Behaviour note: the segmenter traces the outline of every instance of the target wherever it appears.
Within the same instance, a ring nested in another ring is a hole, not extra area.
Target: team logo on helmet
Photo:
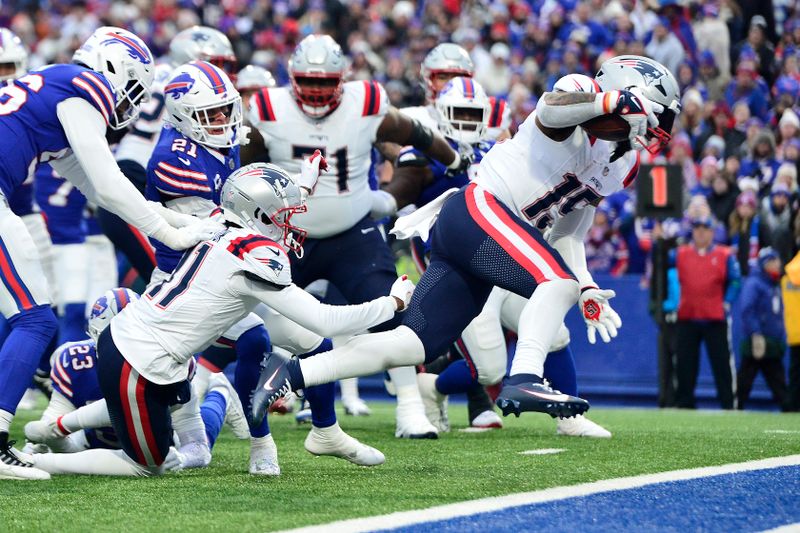
[[[90,316],[90,318],[96,318],[106,311],[108,307],[108,302],[106,296],[103,296],[94,302]]]
[[[211,38],[210,37],[209,35],[203,32],[195,32],[191,34],[191,39],[194,41],[207,41]]]
[[[107,34],[108,38],[101,42],[102,45],[107,46],[114,44],[121,44],[126,47],[127,50],[130,57],[139,61],[144,64],[151,64],[151,58],[149,52],[138,42],[123,35],[112,33]]]
[[[615,61],[615,63],[632,68],[641,74],[644,81],[647,86],[652,86],[658,90],[665,96],[667,96],[667,92],[663,85],[662,80],[666,77],[666,73],[658,68],[653,64],[649,62],[645,62],[637,59],[620,59],[622,60]]]
[[[177,100],[182,96],[190,91],[196,80],[189,74],[184,72],[175,77],[165,88],[164,93]]]

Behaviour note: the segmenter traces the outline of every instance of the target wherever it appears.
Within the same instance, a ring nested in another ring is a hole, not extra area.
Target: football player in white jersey
[[[330,36],[310,35],[298,45],[289,61],[291,87],[264,89],[251,98],[250,121],[262,136],[270,161],[296,173],[303,158],[319,148],[329,162],[329,171],[323,174],[308,200],[309,211],[297,217],[297,224],[309,234],[304,257],[294,257],[292,266],[298,285],[305,286],[319,279],[326,279],[351,303],[364,302],[386,292],[396,277],[393,255],[378,227],[369,217],[371,206],[371,190],[369,184],[373,143],[386,141],[412,145],[441,162],[453,173],[468,166],[469,159],[458,155],[441,136],[390,106],[385,90],[379,83],[372,81],[344,82],[346,63],[340,47]],[[425,418],[413,368],[390,370],[390,376],[397,392],[398,403],[396,437],[435,438],[437,431]],[[398,317],[379,329],[394,327],[400,323]],[[243,162],[250,160],[242,153]]]
[[[206,61],[216,66],[235,80],[236,60],[231,42],[225,34],[213,28],[201,26],[194,26],[177,33],[170,42],[167,62],[156,65],[150,100],[142,105],[140,115],[120,141],[115,152],[115,158],[126,177],[144,194],[147,164],[156,146],[166,113],[164,93],[164,87],[176,68],[191,61],[198,60]],[[102,209],[97,213],[102,230],[125,255],[144,281],[148,282],[156,264],[151,247],[142,235],[122,222],[119,218]]]
[[[188,398],[190,386],[188,382],[194,354],[201,350],[261,303],[320,335],[352,334],[387,320],[408,305],[414,285],[404,277],[397,280],[388,295],[359,305],[347,306],[327,306],[293,284],[288,251],[301,252],[305,233],[293,225],[293,215],[305,211],[300,188],[289,174],[274,165],[258,163],[240,169],[225,182],[222,193],[222,214],[226,228],[187,252],[169,279],[145,293],[142,298],[128,305],[101,334],[97,343],[99,383],[109,409],[112,424],[124,451],[94,450],[70,454],[67,459],[55,460],[49,454],[45,460],[34,455],[29,458],[41,468],[54,473],[84,473],[120,475],[149,475],[162,473],[172,438],[169,407]],[[313,177],[302,182],[313,186]],[[271,386],[271,380],[267,377],[263,386]]]
[[[497,401],[505,414],[533,411],[568,417],[583,413],[590,407],[585,400],[550,389],[542,380],[544,361],[569,308],[578,302],[592,340],[597,333],[608,342],[622,323],[607,302],[614,294],[591,285],[581,238],[593,217],[593,204],[628,185],[636,177],[615,167],[633,167],[639,155],[623,150],[621,156],[606,143],[595,143],[579,125],[600,115],[617,114],[630,124],[629,147],[656,150],[665,144],[680,106],[679,88],[673,75],[662,64],[640,56],[619,56],[605,62],[596,76],[602,93],[546,93],[512,139],[495,145],[483,159],[478,177],[460,191],[449,191],[425,208],[399,220],[394,231],[400,236],[432,233],[431,263],[420,281],[402,326],[392,331],[359,336],[333,351],[297,363],[270,356],[262,375],[272,376],[273,390],[258,389],[254,399],[254,418],[261,416],[270,402],[291,390],[346,377],[369,374],[397,364],[418,364],[439,356],[481,311],[495,285],[527,298],[520,315],[519,341],[511,370]],[[540,233],[552,224],[549,243]]]

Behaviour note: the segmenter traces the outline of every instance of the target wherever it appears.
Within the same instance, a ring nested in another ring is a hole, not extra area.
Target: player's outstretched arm
[[[170,225],[161,214],[157,213],[119,169],[105,139],[106,124],[100,113],[85,100],[78,98],[69,98],[58,104],[57,114],[73,152],[72,156],[51,161],[53,168],[80,189],[89,200],[114,213],[149,236],[154,237],[174,249],[186,249],[214,233],[207,228],[191,226],[179,230]]]

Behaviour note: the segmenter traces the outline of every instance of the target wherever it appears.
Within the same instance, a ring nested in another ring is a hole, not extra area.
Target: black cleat
[[[549,414],[553,417],[569,418],[586,412],[590,406],[586,400],[559,392],[542,383],[525,383],[517,385],[505,385],[498,396],[495,404],[501,409],[504,417],[512,413],[519,417],[522,412],[541,412]]]
[[[250,417],[251,425],[256,426],[262,421],[270,406],[277,400],[287,395],[292,389],[288,367],[289,359],[274,353],[269,353],[262,364],[263,368],[260,374],[258,384],[252,395]]]

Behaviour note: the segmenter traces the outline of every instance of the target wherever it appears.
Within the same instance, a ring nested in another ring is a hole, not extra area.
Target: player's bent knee
[[[58,329],[58,322],[50,306],[48,305],[39,305],[28,309],[24,310],[9,319],[9,325],[14,329],[23,329],[32,336],[39,338],[44,342],[49,342],[56,333]]]
[[[550,347],[549,352],[553,352],[561,350],[568,346],[571,340],[570,335],[569,329],[562,323],[559,328],[557,335]]]
[[[551,294],[556,294],[563,297],[573,299],[577,301],[580,295],[580,286],[576,279],[572,278],[554,278],[541,283],[537,289],[545,289]]]
[[[478,373],[477,380],[481,385],[488,386],[499,383],[505,375],[506,371],[506,365],[507,361],[504,352],[502,358],[494,358],[490,361],[484,361],[479,366],[476,362],[475,367]]]

